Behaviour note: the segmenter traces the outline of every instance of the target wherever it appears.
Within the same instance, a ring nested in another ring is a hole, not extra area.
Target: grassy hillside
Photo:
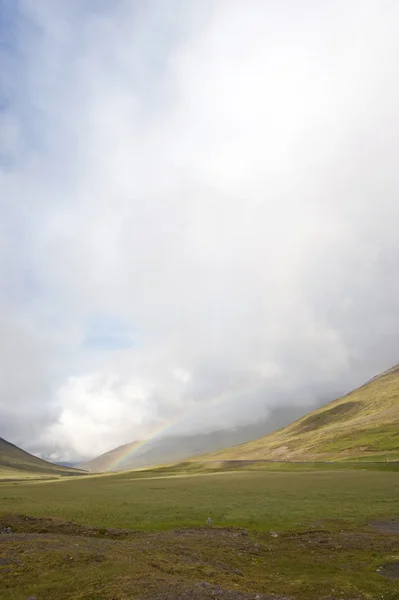
[[[67,475],[79,475],[80,471],[73,469],[53,464],[38,458],[28,453],[16,446],[8,442],[0,437],[0,479],[7,479],[37,476],[50,476],[48,477]]]
[[[376,377],[347,395],[307,415],[285,428],[251,442],[206,456],[208,460],[273,460],[304,461],[345,460],[358,459],[378,461],[385,460],[399,460],[399,364]]]

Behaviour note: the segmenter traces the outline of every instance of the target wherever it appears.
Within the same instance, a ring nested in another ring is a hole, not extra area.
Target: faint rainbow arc
[[[132,449],[131,446],[108,466],[108,470],[117,470],[120,465],[128,458],[133,455],[139,450],[151,442],[165,432],[174,427],[183,420],[204,409],[210,406],[221,403],[226,400],[226,393],[210,401],[209,401],[205,407],[202,405],[194,408],[186,414],[175,419],[165,425],[163,425],[159,428],[145,440],[138,442]]]

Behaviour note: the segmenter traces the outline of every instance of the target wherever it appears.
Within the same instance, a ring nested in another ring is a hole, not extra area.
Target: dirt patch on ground
[[[393,579],[399,579],[399,562],[395,562],[384,566],[379,568],[377,572],[381,575],[388,578]]]
[[[393,520],[386,520],[376,521],[372,523],[371,524],[372,527],[383,533],[394,534],[398,534],[399,536],[399,518],[397,518]]]
[[[155,596],[153,600],[228,600],[291,600],[291,598],[279,596],[266,596],[262,594],[244,593],[237,591],[224,589],[218,586],[214,586],[206,582],[199,582],[195,587],[188,589],[171,589]]]
[[[0,535],[7,535],[13,533],[37,533],[42,534],[53,533],[62,535],[92,537],[107,537],[111,539],[123,539],[140,535],[140,532],[127,529],[105,528],[99,528],[81,525],[55,518],[38,518],[26,516],[7,515],[0,518]]]
[[[204,537],[217,537],[224,536],[245,537],[249,535],[248,530],[238,528],[230,527],[205,526],[196,528],[177,529],[167,532],[171,535],[181,535],[187,537],[192,535],[196,536],[200,535]]]

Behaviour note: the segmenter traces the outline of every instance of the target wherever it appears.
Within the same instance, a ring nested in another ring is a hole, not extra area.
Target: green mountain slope
[[[14,475],[17,477],[23,474],[27,476],[31,475],[54,476],[66,476],[83,474],[82,472],[74,469],[53,464],[32,455],[0,437],[0,476],[12,477]]]
[[[303,417],[287,427],[254,441],[205,456],[205,460],[262,460],[315,461],[351,459],[378,460],[399,460],[399,365],[397,365],[345,396]]]

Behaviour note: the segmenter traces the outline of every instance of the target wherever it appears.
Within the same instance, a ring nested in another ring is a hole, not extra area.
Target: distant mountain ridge
[[[0,437],[0,475],[5,474],[10,475],[14,474],[17,476],[22,473],[31,474],[36,474],[53,476],[64,475],[80,475],[81,471],[57,465],[36,457],[13,444]]]
[[[361,459],[366,460],[399,460],[399,365],[395,365],[348,394],[308,414],[280,430],[250,442],[201,457],[201,460],[256,460],[317,461]]]
[[[118,461],[131,451],[132,451],[143,442],[137,441],[131,443],[125,444],[109,451],[93,459],[80,464],[79,468],[92,472],[104,472],[116,469]]]
[[[292,420],[306,413],[307,407],[290,407],[275,408],[268,419],[249,425],[239,427],[235,429],[227,429],[192,435],[178,435],[152,439],[145,442],[136,441],[111,450],[100,456],[79,465],[80,468],[93,472],[101,472],[142,468],[181,461],[251,440],[286,424]]]

